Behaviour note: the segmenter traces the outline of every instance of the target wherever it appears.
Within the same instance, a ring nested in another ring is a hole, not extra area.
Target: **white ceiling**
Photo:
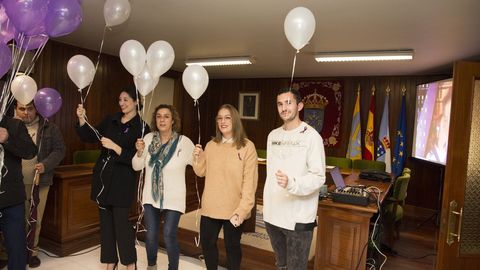
[[[256,58],[256,64],[247,66],[217,67],[207,68],[210,78],[255,78],[290,77],[295,51],[284,36],[283,25],[285,17],[292,8],[303,6],[311,10],[316,18],[316,30],[309,44],[302,49],[296,61],[295,77],[394,75],[430,74],[450,68],[453,61],[480,57],[480,1],[476,0],[319,0],[305,1],[266,0],[131,0],[131,16],[126,22],[107,31],[103,52],[117,56],[123,42],[130,39],[139,40],[146,48],[156,40],[166,40],[173,46],[176,56],[173,69],[182,72],[185,67],[184,61],[189,58],[195,58],[250,55]],[[74,33],[56,40],[98,52],[105,23],[103,15],[104,0],[83,0],[83,23]],[[312,54],[321,51],[344,51],[389,50],[395,49],[414,49],[414,61],[358,63],[316,63]]]

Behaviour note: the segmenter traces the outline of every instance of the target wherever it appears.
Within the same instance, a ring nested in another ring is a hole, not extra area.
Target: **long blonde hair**
[[[222,109],[226,109],[230,112],[232,119],[232,134],[233,144],[239,149],[245,146],[247,142],[247,136],[242,124],[239,113],[233,105],[229,104],[223,104],[219,109],[217,113]],[[219,129],[217,121],[215,121],[216,129],[216,135],[211,139],[217,143],[222,143],[222,134]]]

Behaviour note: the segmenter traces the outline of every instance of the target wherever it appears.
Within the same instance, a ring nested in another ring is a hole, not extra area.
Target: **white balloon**
[[[139,75],[134,77],[134,82],[137,89],[142,96],[146,96],[147,95],[152,91],[153,91],[159,81],[159,77],[153,77],[147,66],[145,66],[143,70]]]
[[[184,86],[186,90],[193,99],[196,100],[202,96],[206,89],[208,85],[209,81],[209,77],[207,72],[203,66],[197,65],[189,65],[184,71],[182,77],[182,81]]]
[[[284,31],[286,36],[288,40],[295,49],[299,50],[305,46],[309,42],[313,35],[315,31],[315,18],[312,12],[308,9],[304,7],[296,7],[289,12],[286,17],[284,23]]]
[[[25,75],[21,75],[14,78],[11,84],[11,91],[16,100],[22,104],[25,105],[29,104],[34,98],[37,91],[37,85],[35,81],[29,76]]]
[[[173,64],[175,56],[173,47],[169,43],[165,41],[161,40],[162,41],[157,41],[151,44],[148,48],[146,58],[146,62],[151,73],[155,77],[159,77],[163,74],[170,69]]]
[[[135,77],[141,73],[144,68],[146,61],[146,53],[145,49],[141,43],[135,40],[126,40],[122,45],[120,49],[120,59],[123,65],[127,70],[131,74]]]
[[[70,78],[75,84],[79,89],[82,89],[89,85],[92,82],[95,75],[95,67],[92,61],[87,57],[83,55],[75,55],[68,60],[67,67],[67,72]]]
[[[128,0],[106,0],[106,1],[104,5],[104,17],[106,22],[106,26],[110,26],[109,27],[121,24],[126,21],[129,17],[131,12],[131,8],[130,4]]]

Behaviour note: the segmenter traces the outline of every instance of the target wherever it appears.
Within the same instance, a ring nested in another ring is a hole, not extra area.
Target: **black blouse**
[[[101,153],[93,169],[93,177],[91,189],[91,199],[103,206],[131,207],[133,201],[135,197],[136,187],[136,175],[132,167],[132,159],[136,152],[135,145],[136,140],[142,137],[142,125],[145,125],[144,135],[150,131],[148,126],[142,121],[138,114],[126,123],[121,123],[121,118],[123,114],[119,112],[106,117],[97,128],[100,134],[105,137],[110,139],[122,148],[121,155],[117,155],[113,150],[102,148]],[[92,129],[86,124],[81,127],[77,127],[77,133],[83,142],[99,142]]]

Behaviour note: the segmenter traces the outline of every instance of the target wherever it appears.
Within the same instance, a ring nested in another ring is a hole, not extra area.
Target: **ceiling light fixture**
[[[315,60],[318,62],[336,62],[359,61],[376,61],[399,60],[413,60],[413,50],[393,50],[391,51],[362,51],[340,52],[322,52],[315,54]]]
[[[210,66],[215,66],[236,65],[244,65],[253,64],[254,62],[252,57],[248,56],[242,56],[238,57],[230,57],[214,58],[192,59],[186,60],[185,62],[187,66],[193,65]]]

